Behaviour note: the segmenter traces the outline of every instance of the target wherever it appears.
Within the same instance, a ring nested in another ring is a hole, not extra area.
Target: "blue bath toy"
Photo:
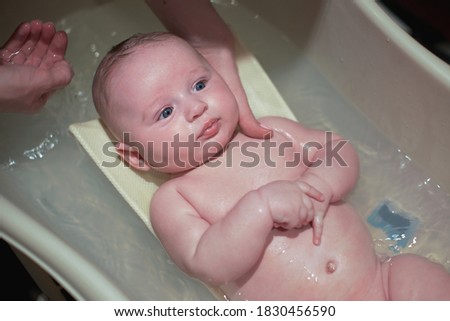
[[[386,236],[386,240],[394,241],[396,245],[391,245],[390,248],[394,253],[400,252],[400,248],[404,248],[409,245],[414,237],[417,228],[419,224],[419,220],[408,213],[401,210],[390,201],[383,201],[376,207],[368,218],[368,223],[374,227],[383,230]]]

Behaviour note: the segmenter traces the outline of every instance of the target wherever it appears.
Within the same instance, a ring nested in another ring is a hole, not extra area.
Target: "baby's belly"
[[[265,252],[259,263],[248,273],[234,283],[222,288],[230,300],[337,300],[356,299],[364,297],[373,283],[379,263],[374,251],[371,236],[361,219],[349,204],[331,205],[324,222],[324,231],[321,246],[315,246],[312,241],[312,228],[286,231],[274,230]]]

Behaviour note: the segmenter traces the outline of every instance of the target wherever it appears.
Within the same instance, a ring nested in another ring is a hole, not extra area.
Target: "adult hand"
[[[67,34],[62,31],[56,32],[54,25],[50,22],[44,23],[38,20],[20,24],[8,40],[0,49],[0,112],[34,113],[43,107],[52,93],[70,83],[73,76],[72,69],[64,57],[68,42]]]
[[[249,105],[246,93],[240,79],[234,53],[233,45],[228,46],[224,46],[219,43],[215,47],[214,42],[204,43],[201,41],[196,41],[191,43],[208,61],[218,73],[219,73],[235,96],[239,109],[239,125],[242,132],[248,136],[256,138],[269,138],[272,134],[272,130],[260,124],[255,118]]]

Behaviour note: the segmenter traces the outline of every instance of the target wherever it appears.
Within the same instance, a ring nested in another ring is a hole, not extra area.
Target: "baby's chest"
[[[302,175],[306,168],[302,162],[296,160],[302,155],[297,155],[296,150],[287,144],[280,144],[284,141],[262,141],[245,140],[230,146],[222,156],[204,165],[191,177],[192,183],[190,188],[186,190],[187,196],[194,207],[208,221],[212,222],[221,218],[228,213],[245,194],[273,181],[278,180],[296,180]]]

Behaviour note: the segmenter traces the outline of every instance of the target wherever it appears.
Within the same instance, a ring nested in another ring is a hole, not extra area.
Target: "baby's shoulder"
[[[168,206],[168,204],[173,204],[179,202],[182,197],[182,193],[180,193],[180,189],[182,189],[183,185],[178,178],[171,178],[160,185],[156,190],[152,196],[150,207],[152,209],[161,207],[161,205]]]
[[[198,172],[197,168],[191,171],[169,179],[161,184],[155,192],[153,196],[152,200],[164,199],[164,200],[168,199],[175,200],[181,199],[185,199],[185,194],[202,180],[204,176],[198,175],[191,177],[194,171]]]
[[[274,133],[278,133],[291,139],[292,140],[302,141],[307,140],[321,140],[324,136],[324,131],[316,129],[309,128],[304,126],[297,121],[288,118],[276,116],[266,116],[258,119],[261,124],[272,129]]]
[[[272,128],[276,127],[293,126],[301,126],[301,125],[298,121],[290,119],[285,117],[277,116],[265,116],[258,119],[258,121],[263,125]]]
[[[150,218],[153,225],[161,219],[167,219],[180,211],[177,210],[189,207],[189,202],[186,198],[184,194],[185,189],[184,186],[183,181],[176,178],[172,178],[165,182],[159,186],[152,196],[150,203]]]

